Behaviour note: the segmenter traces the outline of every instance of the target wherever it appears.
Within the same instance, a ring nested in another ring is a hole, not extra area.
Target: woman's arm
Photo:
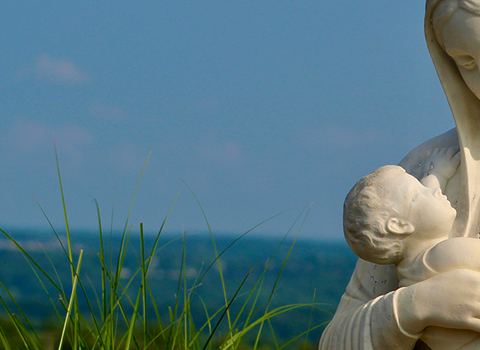
[[[375,350],[386,349],[399,350],[412,349],[421,334],[410,335],[399,328],[394,306],[395,294],[391,291],[397,288],[398,282],[393,265],[384,266],[373,264],[359,259],[357,265],[333,319],[324,332],[321,339],[319,350]]]
[[[427,326],[434,326],[458,329],[470,329],[480,333],[480,273],[470,270],[455,270],[440,274],[427,280],[377,296],[375,294],[390,288],[393,281],[387,278],[396,278],[395,274],[390,275],[389,270],[394,271],[391,265],[387,266],[374,265],[359,259],[355,271],[333,319],[324,332],[318,350],[410,350],[414,348],[417,340]],[[377,279],[382,276],[388,280]]]

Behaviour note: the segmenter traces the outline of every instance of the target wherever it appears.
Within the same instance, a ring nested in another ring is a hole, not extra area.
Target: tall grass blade
[[[221,263],[219,256],[217,247],[209,221],[206,214],[200,201],[196,195],[190,187],[184,182],[188,188],[195,199],[201,211],[208,228],[209,233],[213,244],[215,254],[218,267],[218,271],[220,276],[222,287],[225,305],[228,306],[228,297],[226,289],[226,286],[223,274]],[[227,306],[226,310],[229,329],[231,329],[231,321],[230,312]]]
[[[227,314],[230,307],[235,300],[239,292],[245,283],[253,269],[253,265],[252,267],[240,285],[232,298],[226,307],[220,318],[216,324],[213,330],[210,334],[202,350],[205,350],[207,346],[210,342],[211,341],[213,336],[221,323],[221,322],[226,314]]]
[[[63,327],[59,345],[58,350],[61,350],[62,348],[65,337],[68,321],[72,312],[72,309],[76,299],[75,297],[76,293],[77,284],[79,276],[78,275],[80,271],[83,254],[83,250],[80,250],[80,252],[77,267],[75,270],[75,277],[73,281],[73,283],[71,295],[64,324]]]
[[[305,350],[308,342],[308,338],[311,326],[311,322],[312,322],[314,308],[315,302],[316,293],[316,289],[315,288],[313,295],[312,301],[312,305],[309,319],[306,333],[305,338],[303,349]]]
[[[7,350],[11,350],[10,344],[7,338],[3,329],[1,327],[0,329],[0,341],[3,347],[3,349]]]
[[[309,207],[295,238],[286,257],[284,261],[281,269],[277,277],[271,292],[265,309],[265,313],[267,313],[273,297],[275,293],[277,287],[286,265],[292,252],[300,233],[302,230],[308,216],[310,209]],[[257,334],[257,338],[254,346],[254,350],[257,348],[263,326],[263,321]],[[285,236],[284,240],[291,231],[296,222],[298,221],[303,213],[303,210],[293,224]]]

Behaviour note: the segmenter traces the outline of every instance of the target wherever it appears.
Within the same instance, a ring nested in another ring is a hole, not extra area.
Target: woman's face
[[[446,52],[454,59],[459,70],[464,80],[472,92],[480,99],[480,17],[462,9],[457,9],[452,16],[444,26],[441,32],[442,37]]]

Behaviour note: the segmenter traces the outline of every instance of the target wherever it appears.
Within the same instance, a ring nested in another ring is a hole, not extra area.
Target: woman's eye
[[[458,65],[468,70],[475,68],[477,65],[477,64],[474,58],[470,56],[466,55],[465,56],[461,56],[456,58],[456,61]]]

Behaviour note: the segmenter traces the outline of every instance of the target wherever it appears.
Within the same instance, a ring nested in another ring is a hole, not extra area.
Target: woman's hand
[[[470,270],[460,269],[443,273],[429,279],[398,290],[396,295],[394,307],[396,311],[400,329],[412,335],[420,333],[428,326],[435,326],[458,329],[468,329],[480,332],[480,273]]]
[[[455,173],[460,163],[460,157],[459,146],[444,148],[435,148],[432,153],[430,150],[427,154],[427,158],[424,163],[424,176],[431,174],[445,178],[447,180],[451,178]]]

